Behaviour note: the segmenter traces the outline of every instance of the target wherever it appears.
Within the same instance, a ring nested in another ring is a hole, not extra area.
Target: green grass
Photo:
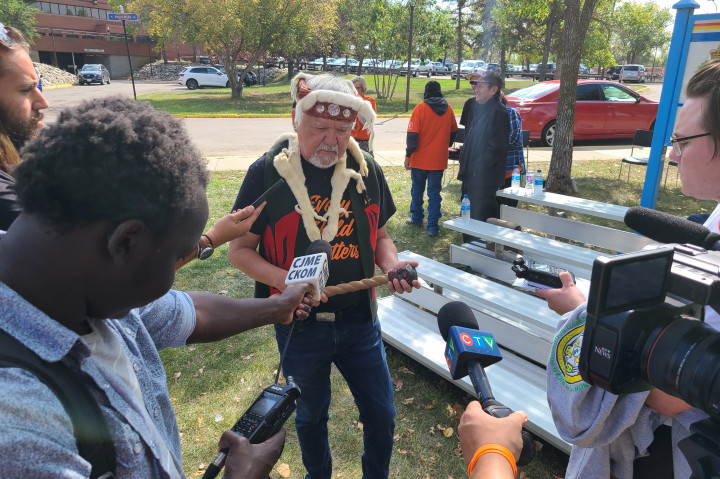
[[[217,441],[223,431],[229,429],[264,387],[273,382],[279,356],[272,327],[262,327],[215,344],[195,345],[162,352],[172,399],[181,431],[184,468],[189,477],[199,476],[215,454]],[[462,478],[466,476],[458,446],[457,431],[459,413],[471,398],[461,390],[391,347],[387,347],[389,367],[396,386],[395,402],[398,412],[395,447],[390,469],[391,478]],[[333,370],[330,436],[334,467],[333,477],[351,479],[361,478],[362,434],[351,394],[338,372]],[[384,169],[398,210],[388,223],[388,231],[400,251],[408,249],[442,262],[447,262],[449,244],[462,241],[458,233],[443,229],[434,239],[403,223],[408,216],[410,181],[408,172],[399,166]],[[581,197],[629,206],[639,204],[644,168],[634,168],[629,182],[617,179],[619,163],[610,161],[575,162],[573,170]],[[241,298],[252,296],[253,282],[227,263],[227,246],[221,246],[210,260],[192,263],[178,272],[175,288],[182,290],[202,290]],[[214,172],[208,193],[211,210],[209,225],[230,210],[245,172]],[[564,476],[567,456],[546,444],[539,451],[534,461],[522,469],[525,479],[552,479]],[[670,174],[667,188],[660,190],[658,208],[681,216],[713,210],[714,202],[701,202],[684,197],[674,183],[674,169]],[[288,433],[286,446],[278,464],[287,464],[291,475],[283,477],[276,469],[271,475],[272,479],[284,477],[301,478],[304,473],[292,417],[286,426]],[[459,184],[453,181],[443,192],[442,214],[445,219],[457,216],[459,209]],[[438,429],[452,427],[454,432],[449,439]],[[547,171],[548,164],[533,161],[532,166]],[[377,288],[380,295],[387,295],[386,288]],[[582,218],[591,222],[597,218]]]
[[[139,95],[139,99],[149,101],[154,108],[179,116],[227,116],[232,117],[289,116],[292,106],[289,90],[289,82],[286,80],[264,86],[256,86],[245,88],[241,99],[232,99],[229,88],[213,88],[193,90],[182,90],[163,93],[154,93]],[[410,87],[409,112],[405,112],[405,101],[407,80],[402,76],[398,81],[392,100],[376,99],[378,114],[382,116],[409,116],[414,106],[422,101],[425,85],[429,79],[425,78],[411,78]],[[460,89],[455,91],[455,80],[439,80],[444,95],[455,112],[459,114],[465,101],[472,95],[469,83],[462,79]],[[532,81],[508,82],[507,94],[520,88],[530,85]],[[366,77],[370,90],[367,95],[376,97],[374,80],[371,75]],[[352,78],[353,74],[344,77]]]

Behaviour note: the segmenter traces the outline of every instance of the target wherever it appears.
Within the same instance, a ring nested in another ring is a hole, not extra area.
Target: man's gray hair
[[[355,82],[360,83],[360,86],[367,91],[368,89],[368,85],[364,77],[362,76],[357,76],[350,79],[353,84],[357,83]]]
[[[306,83],[309,88],[314,91],[321,90],[327,90],[336,91],[356,96],[357,92],[352,82],[341,77],[330,74],[321,74],[319,75],[313,75],[306,79]]]

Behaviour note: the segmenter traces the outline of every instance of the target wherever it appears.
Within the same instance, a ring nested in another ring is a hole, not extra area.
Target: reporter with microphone
[[[683,479],[691,477],[692,470],[677,446],[678,442],[690,435],[689,425],[708,417],[706,413],[656,389],[638,393],[615,395],[583,381],[579,375],[578,364],[587,312],[585,300],[567,273],[560,273],[563,288],[554,290],[537,290],[535,294],[546,299],[550,308],[563,315],[558,324],[547,370],[548,399],[558,431],[563,439],[573,444],[566,475],[566,479],[620,478],[668,478]],[[672,147],[670,158],[677,161],[684,194],[700,199],[720,200],[720,71],[720,60],[711,60],[698,69],[686,86],[687,99],[678,115],[674,133],[670,140]],[[625,217],[628,225],[661,242],[688,242],[711,249],[717,249],[720,215],[719,205],[705,223],[707,230],[661,213],[633,210]],[[720,325],[716,312],[706,308],[705,321],[718,330]]]

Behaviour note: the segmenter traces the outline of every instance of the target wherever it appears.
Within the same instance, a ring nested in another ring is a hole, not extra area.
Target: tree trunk
[[[287,64],[288,66],[288,80],[292,80],[294,73],[294,60],[290,59],[289,59]]]
[[[538,81],[545,81],[546,71],[546,67],[552,43],[552,35],[557,19],[557,10],[558,12],[557,0],[552,2],[549,14],[546,23],[546,28],[543,49],[543,58],[540,66],[538,66],[539,74]]]
[[[580,0],[566,0],[566,6],[564,14],[564,47],[560,61],[560,76],[561,80],[559,94],[555,135],[552,148],[552,156],[548,174],[546,191],[565,194],[571,192],[571,177],[574,118],[577,88],[578,72],[583,43],[597,0],[585,0],[581,11]]]

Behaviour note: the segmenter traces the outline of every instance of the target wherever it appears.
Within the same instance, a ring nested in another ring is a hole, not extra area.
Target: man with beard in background
[[[29,54],[29,46],[19,31],[0,22],[0,83],[2,87],[0,91],[0,230],[6,230],[19,213],[20,209],[14,190],[15,179],[10,175],[12,168],[21,161],[18,151],[37,131],[42,125],[43,114],[41,110],[48,108],[48,102],[38,88],[39,79]]]

